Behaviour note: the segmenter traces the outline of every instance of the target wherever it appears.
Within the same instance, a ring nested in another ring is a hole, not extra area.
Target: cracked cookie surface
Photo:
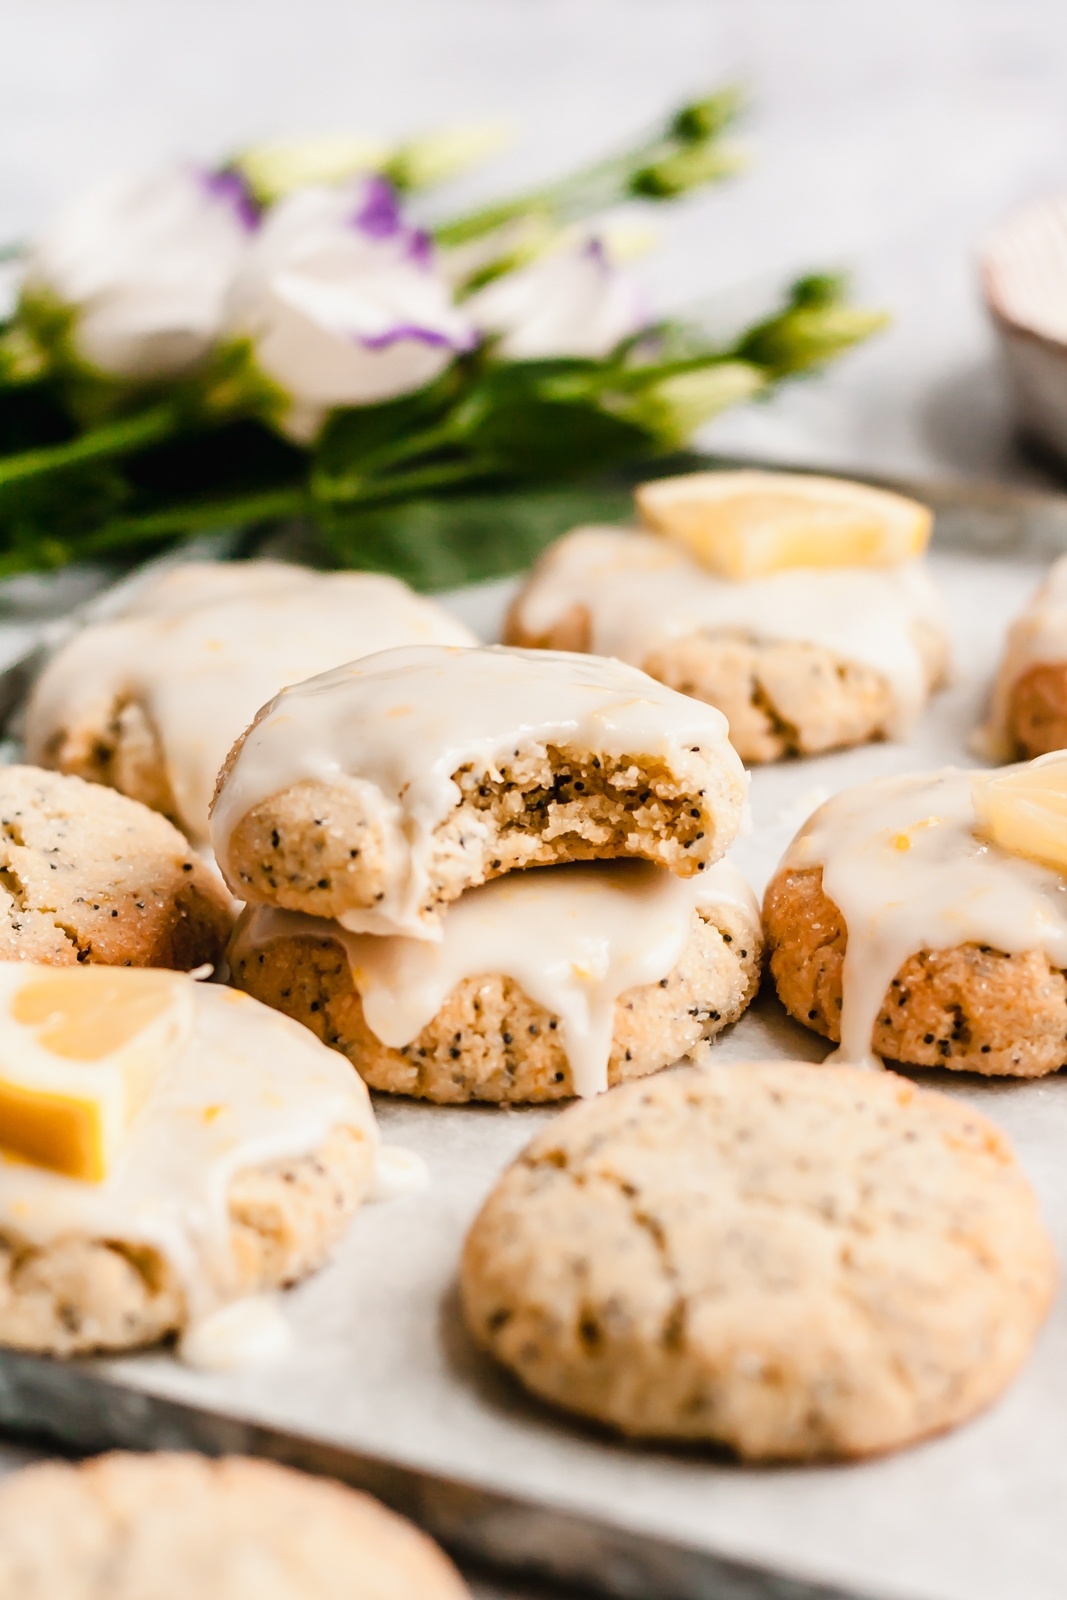
[[[136,801],[81,779],[27,766],[0,766],[0,960],[24,960],[60,965],[79,962],[188,969],[220,960],[232,922],[231,900],[213,873],[169,822]]]
[[[324,1478],[308,1476],[267,1461],[231,1456],[216,1461],[192,1453],[112,1454],[78,1463],[56,1461],[38,1463],[6,1478],[0,1488],[0,1592],[10,1600],[204,1600],[363,1600],[469,1600],[469,1591],[444,1554],[419,1529],[366,1495]]]
[[[466,1320],[475,1338],[539,1397],[636,1437],[716,1442],[751,1460],[855,1457],[897,1448],[966,1420],[996,1397],[1025,1360],[1053,1293],[1055,1259],[1033,1195],[1003,1136],[984,1116],[957,1100],[921,1089],[895,1074],[840,1067],[745,1063],[675,1071],[569,1109],[532,1142],[500,1179],[469,1232],[460,1275]]]

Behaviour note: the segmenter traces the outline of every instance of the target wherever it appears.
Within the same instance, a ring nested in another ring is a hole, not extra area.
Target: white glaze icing
[[[27,758],[39,763],[58,730],[96,726],[116,701],[141,703],[160,741],[179,821],[195,844],[208,841],[208,812],[217,774],[235,739],[279,688],[363,655],[402,644],[475,644],[466,626],[392,577],[363,573],[319,573],[280,562],[228,564],[193,563],[172,570],[135,594],[127,615],[84,629],[57,653],[36,684],[26,713]]]
[[[343,1058],[321,1045],[306,1029],[237,991],[189,982],[196,1013],[193,1034],[186,1048],[163,1072],[131,1128],[111,1174],[101,1183],[81,1182],[0,1156],[0,1233],[39,1247],[70,1237],[115,1240],[151,1247],[166,1260],[184,1289],[190,1324],[197,1324],[239,1294],[239,1277],[231,1248],[227,1198],[231,1179],[241,1171],[316,1152],[339,1125],[352,1128],[361,1138],[377,1144],[377,1130],[365,1087]]]
[[[613,757],[662,757],[698,782],[710,755],[736,790],[743,792],[748,780],[729,741],[726,720],[718,711],[670,689],[624,663],[562,652],[428,647],[395,650],[339,668],[282,692],[247,736],[219,794],[212,819],[212,841],[218,861],[236,893],[240,882],[228,859],[233,826],[258,803],[306,779],[348,785],[361,794],[369,816],[380,818],[390,856],[392,881],[378,906],[347,911],[342,919],[350,931],[438,938],[438,922],[419,916],[427,895],[434,830],[461,800],[452,774],[469,763],[489,773],[524,749],[556,745]]]
[[[847,929],[839,1058],[862,1064],[878,1064],[872,1052],[873,1029],[893,978],[907,958],[925,949],[936,951],[974,942],[1012,955],[1041,949],[1056,967],[1067,968],[1067,880],[1055,871],[1008,852],[978,836],[972,794],[975,773],[950,769],[930,775],[882,778],[839,793],[812,816],[788,848],[783,865],[796,870],[822,866],[824,891],[840,910]]]
[[[1019,680],[1034,666],[1067,661],[1067,558],[1066,554],[1054,563],[1040,586],[1009,630],[993,690],[988,721],[977,733],[972,743],[976,754],[993,761],[1009,761],[1014,753],[1009,730],[1009,715],[1012,693]]]
[[[730,907],[750,924],[753,941],[759,939],[759,909],[751,889],[732,863],[721,861],[696,878],[683,879],[644,862],[616,861],[569,865],[510,873],[462,896],[443,915],[441,942],[350,933],[333,922],[266,907],[246,910],[235,934],[234,950],[247,952],[282,937],[305,934],[333,937],[343,943],[368,1027],[386,1046],[400,1050],[413,1042],[464,978],[495,974],[508,975],[533,999],[559,1018],[562,1040],[579,1096],[605,1090],[616,1000],[627,990],[660,981],[679,963],[690,934],[693,908]]]
[[[426,1162],[416,1151],[400,1146],[381,1145],[378,1149],[373,1180],[367,1196],[368,1203],[376,1203],[420,1192],[429,1185],[430,1175]]]
[[[707,570],[675,543],[659,536],[615,527],[577,528],[560,541],[537,568],[519,603],[518,619],[529,636],[544,634],[576,604],[586,609],[591,623],[590,650],[641,665],[666,642],[701,633],[743,636],[763,641],[812,643],[879,672],[891,687],[896,710],[889,733],[901,738],[913,724],[928,695],[927,673],[916,640],[916,626],[923,623],[945,636],[946,622],[941,600],[921,559],[883,568],[794,569],[747,581],[728,580]]]
[[[184,1364],[204,1370],[225,1370],[273,1361],[283,1356],[292,1344],[292,1328],[273,1296],[248,1296],[230,1303],[188,1327],[179,1341],[178,1354]]]

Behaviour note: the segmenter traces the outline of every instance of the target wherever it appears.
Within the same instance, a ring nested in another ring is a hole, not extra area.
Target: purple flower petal
[[[411,231],[406,251],[407,258],[420,268],[427,269],[431,266],[433,254],[433,243],[429,234],[423,230],[416,229]]]
[[[240,222],[247,230],[252,231],[258,226],[260,219],[260,210],[246,182],[238,172],[232,169],[202,170],[199,177],[207,193],[231,207]]]
[[[403,227],[397,195],[391,184],[379,176],[373,176],[366,181],[362,203],[352,220],[353,225],[373,239],[386,239],[395,236]]]
[[[397,343],[410,340],[433,348],[449,348],[456,351],[470,350],[477,341],[476,334],[470,333],[456,339],[438,329],[416,324],[399,324],[381,334],[372,336],[354,336],[355,341],[367,350],[378,351],[386,349]]]

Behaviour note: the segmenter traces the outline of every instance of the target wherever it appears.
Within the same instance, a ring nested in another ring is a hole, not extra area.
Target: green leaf
[[[506,576],[527,566],[553,539],[582,522],[628,520],[632,514],[632,495],[627,487],[556,486],[530,491],[506,491],[416,500],[390,507],[334,517],[322,530],[331,557],[342,566],[393,573],[425,592]]]

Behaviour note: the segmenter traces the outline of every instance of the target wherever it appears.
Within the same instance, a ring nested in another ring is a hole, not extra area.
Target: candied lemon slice
[[[102,1181],[111,1169],[129,1127],[159,1075],[191,1038],[194,1002],[192,981],[180,974],[153,970],[94,967],[57,968],[21,966],[0,969],[0,1149],[9,1156],[85,1181]]]
[[[1067,751],[1056,751],[1030,762],[1010,767],[996,773],[976,776],[972,788],[974,805],[980,829],[987,837],[1007,851],[1030,858],[1067,873]]]
[[[921,554],[929,539],[933,517],[928,508],[901,495],[834,478],[747,470],[697,473],[645,483],[636,490],[636,506],[647,525],[681,544],[704,566],[725,577],[742,581],[797,567],[878,566],[896,564]]]

